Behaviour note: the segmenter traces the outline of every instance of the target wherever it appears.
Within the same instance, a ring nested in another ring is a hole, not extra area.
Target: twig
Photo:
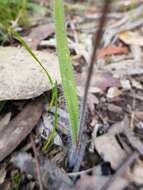
[[[78,176],[79,174],[80,176],[84,174],[88,174],[86,173],[91,172],[95,170],[96,168],[97,167],[92,167],[94,168],[90,168],[82,171],[76,172],[68,173],[66,174],[70,177]]]
[[[89,68],[86,80],[84,94],[83,99],[81,105],[81,112],[80,110],[81,116],[80,114],[79,128],[78,133],[76,146],[72,147],[69,158],[69,163],[70,167],[74,167],[73,171],[76,172],[79,170],[80,166],[80,164],[84,155],[85,148],[86,146],[84,137],[86,137],[83,134],[85,127],[85,117],[87,100],[89,88],[93,71],[94,63],[96,59],[96,53],[101,41],[103,33],[103,29],[105,24],[107,14],[109,10],[111,0],[106,0],[103,7],[102,14],[102,15],[99,22],[99,27],[97,32],[95,35],[95,43],[91,57],[89,65]]]
[[[138,152],[135,151],[131,153],[127,158],[119,167],[117,170],[117,172],[111,177],[110,178],[103,186],[100,190],[108,190],[117,177],[121,176],[124,172],[127,167],[133,163],[133,161],[137,159],[139,155]]]
[[[110,6],[110,4],[111,0],[106,0],[104,4],[103,11],[102,9],[102,14],[101,18],[99,22],[99,27],[97,33],[96,35],[95,33],[95,43],[92,54],[89,66],[88,74],[87,75],[85,87],[83,100],[81,108],[80,123],[79,129],[77,142],[77,146],[81,147],[80,146],[81,139],[84,129],[85,118],[86,108],[87,100],[89,88],[93,72],[94,65],[96,57],[97,50],[99,47],[103,34],[103,28],[105,24],[106,20],[106,17],[108,13]]]
[[[34,142],[32,132],[30,135],[30,139],[32,146],[35,159],[36,165],[36,169],[37,177],[39,185],[40,190],[45,190],[43,189],[42,180],[40,168],[38,157],[36,147]]]
[[[86,106],[87,102],[88,93],[92,75],[93,74],[93,70],[94,64],[96,60],[96,54],[100,44],[103,34],[103,29],[105,25],[106,19],[110,6],[111,0],[106,0],[103,7],[102,14],[102,15],[99,21],[99,27],[97,32],[95,35],[95,43],[91,57],[89,65],[89,68],[86,80],[84,93],[83,100],[81,104],[81,109],[80,113],[81,113],[80,117],[78,134],[77,139],[76,147],[72,147],[72,148],[69,159],[69,164],[72,168],[74,165],[74,167],[73,171],[76,172],[79,170],[80,166],[80,164],[84,155],[85,148],[86,146],[85,141],[85,137],[83,134],[85,127]]]

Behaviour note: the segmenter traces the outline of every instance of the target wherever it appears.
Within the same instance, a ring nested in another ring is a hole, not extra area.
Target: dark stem
[[[95,42],[89,65],[88,73],[87,75],[85,87],[83,99],[81,105],[81,112],[79,124],[79,129],[77,138],[77,142],[75,147],[72,147],[72,153],[70,153],[69,162],[70,167],[74,167],[73,171],[78,171],[80,167],[80,162],[81,162],[84,155],[83,149],[84,151],[86,146],[83,133],[85,128],[86,123],[85,125],[86,108],[88,93],[92,76],[94,64],[96,60],[96,56],[97,50],[98,49],[103,35],[103,31],[105,24],[108,12],[110,7],[111,1],[112,0],[105,0],[102,11],[102,15],[99,21],[99,25],[97,33],[96,32],[94,41]],[[81,157],[82,155],[82,159]],[[82,148],[83,147],[85,148]]]
[[[103,34],[103,29],[105,25],[106,20],[109,9],[110,8],[111,0],[105,0],[104,7],[103,5],[102,15],[99,22],[99,25],[97,33],[95,35],[93,51],[91,57],[89,65],[88,73],[87,75],[85,87],[83,99],[81,107],[81,111],[79,127],[77,142],[77,150],[79,146],[80,147],[81,138],[84,130],[85,118],[86,109],[88,93],[92,76],[93,72],[94,64],[96,60],[96,56],[97,50],[99,47]]]

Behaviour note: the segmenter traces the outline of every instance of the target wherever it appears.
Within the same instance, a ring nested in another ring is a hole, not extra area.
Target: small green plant
[[[53,9],[54,7],[54,19],[56,35],[57,45],[57,50],[60,68],[60,71],[62,80],[62,84],[66,101],[66,105],[70,120],[71,133],[72,145],[76,145],[79,121],[79,120],[78,99],[76,91],[76,86],[74,78],[73,70],[72,65],[70,54],[68,46],[67,37],[65,27],[64,9],[64,5],[63,0],[54,0]]]

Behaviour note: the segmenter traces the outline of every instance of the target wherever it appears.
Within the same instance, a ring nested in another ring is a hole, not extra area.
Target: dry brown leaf
[[[44,92],[51,89],[51,85],[46,74],[40,66],[32,57],[26,50],[22,48],[10,47],[0,47],[0,54],[1,58],[0,65],[0,101],[12,99],[26,99],[38,96],[42,94]],[[54,54],[51,54],[47,52],[46,53],[38,51],[34,51],[34,52],[41,61],[44,67],[54,80],[56,80],[59,85],[61,80],[57,58]]]
[[[115,137],[111,134],[106,134],[101,136],[100,136],[93,139],[94,141],[95,147],[100,156],[106,161],[110,162],[113,169],[117,169],[122,162],[126,157],[127,155],[125,151],[121,148]]]
[[[106,47],[101,49],[97,52],[97,57],[98,59],[103,58],[105,58],[107,56],[119,54],[127,54],[128,53],[128,49],[125,47],[119,47],[110,45]]]
[[[48,23],[50,24],[44,24],[36,26],[38,27],[32,28],[32,29],[31,33],[27,36],[25,38],[26,41],[29,46],[33,49],[37,49],[38,45],[39,45],[40,41],[48,37],[52,34],[54,33],[54,24],[52,23]]]
[[[104,72],[104,71],[102,72],[94,72],[93,75],[91,83],[91,87],[90,92],[94,93],[93,89],[95,88],[98,89],[102,91],[106,90],[107,88],[114,87],[121,87],[120,81],[119,79],[114,77],[112,73],[108,72]],[[84,86],[85,80],[87,73],[85,72],[81,73],[83,74],[79,74],[76,76],[77,86]]]
[[[125,43],[129,45],[136,45],[143,46],[143,37],[137,33],[135,32],[128,31],[121,33],[117,35],[119,39],[123,41]]]
[[[42,114],[44,107],[43,102],[44,101],[40,98],[37,99],[32,101],[23,109],[21,113],[20,113],[1,131],[0,132],[0,161],[1,161],[13,151],[23,140],[31,131],[35,126],[39,120]]]
[[[112,98],[110,99],[120,96],[122,93],[123,92],[116,87],[111,87],[110,89],[109,87],[107,94],[107,98]]]

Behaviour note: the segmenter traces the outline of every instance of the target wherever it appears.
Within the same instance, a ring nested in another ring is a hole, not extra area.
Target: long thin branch
[[[97,48],[98,50],[103,34],[103,29],[105,25],[106,19],[110,6],[111,0],[106,0],[103,7],[102,14],[102,15],[99,22],[99,27],[97,33],[95,35],[95,41],[94,41],[95,43],[92,54],[91,59],[89,64],[89,68],[86,80],[84,95],[82,104],[81,108],[80,123],[77,142],[77,147],[80,146],[81,138],[84,130],[85,118],[86,107],[88,94],[89,89],[92,76],[93,72],[94,65],[96,58]]]

